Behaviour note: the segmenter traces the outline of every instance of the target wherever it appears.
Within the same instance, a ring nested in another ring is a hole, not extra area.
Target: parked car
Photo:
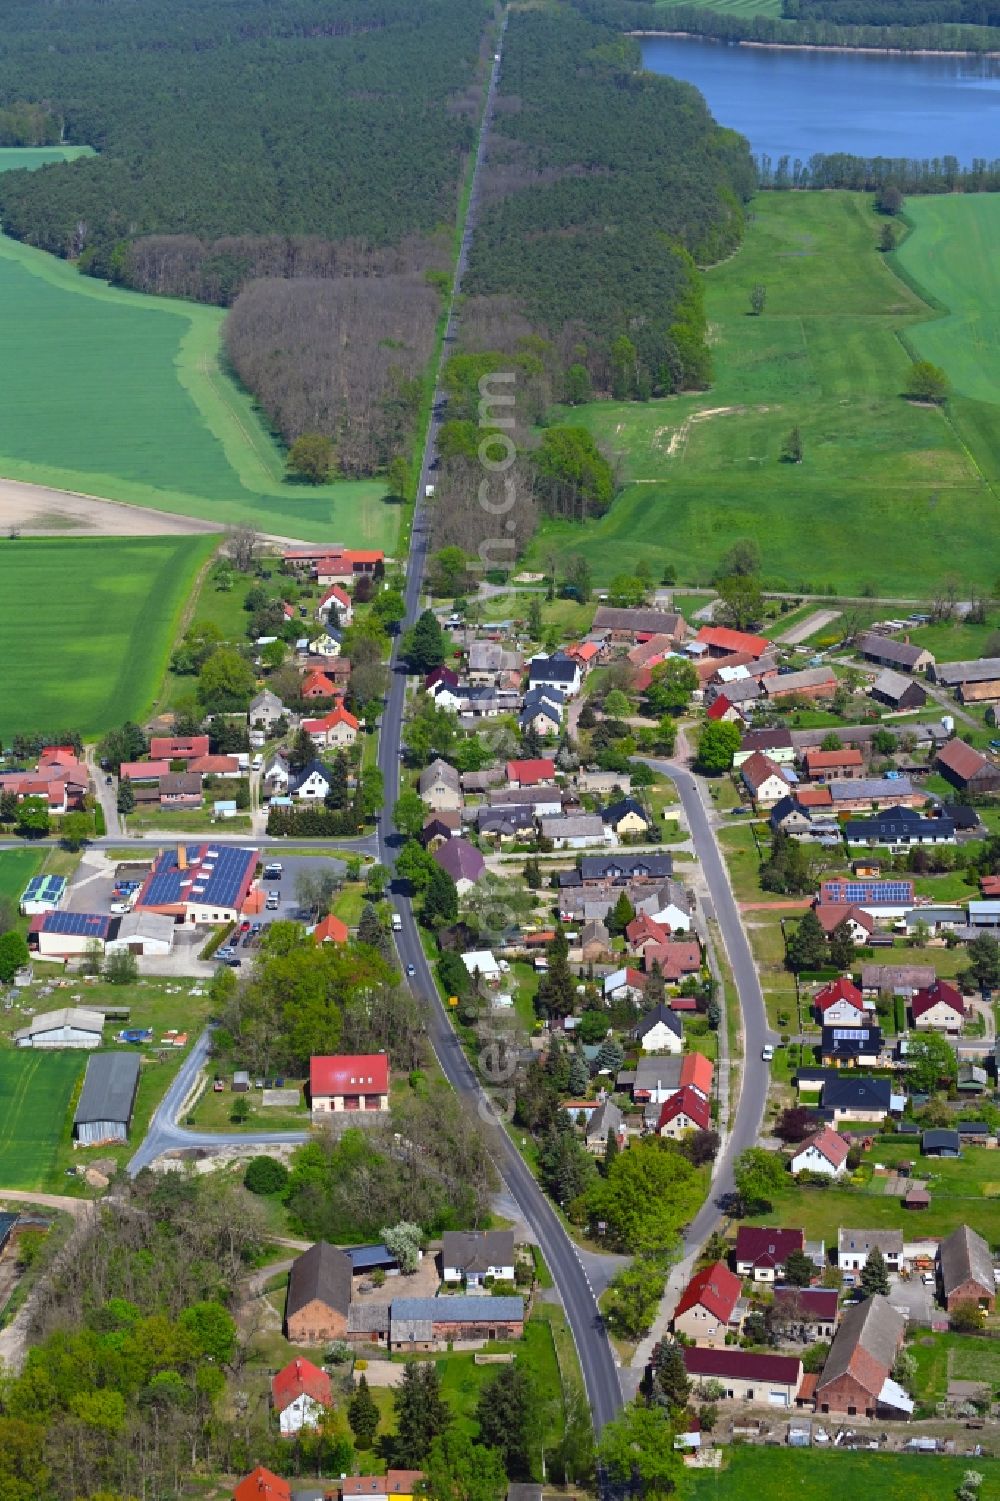
[[[762,1049],[762,1061],[772,1061],[774,1057],[774,1046],[770,1044],[765,1044]]]

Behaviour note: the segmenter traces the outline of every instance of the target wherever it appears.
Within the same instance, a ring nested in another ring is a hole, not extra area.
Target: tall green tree
[[[501,1453],[508,1476],[513,1480],[526,1481],[531,1479],[535,1468],[541,1429],[541,1411],[536,1383],[520,1359],[502,1368],[494,1378],[482,1388],[476,1409],[481,1441]]]
[[[316,485],[324,484],[329,479],[334,460],[334,445],[328,436],[317,432],[307,432],[298,437],[292,444],[287,454],[286,465],[289,474],[309,484]]]
[[[911,1039],[907,1056],[909,1066],[908,1081],[914,1090],[921,1093],[931,1093],[943,1087],[951,1087],[957,1080],[957,1059],[953,1048],[944,1037],[929,1032]]]
[[[394,1458],[399,1467],[418,1468],[424,1460],[434,1440],[446,1432],[451,1420],[450,1410],[441,1393],[437,1365],[431,1361],[413,1361],[406,1364],[401,1383],[394,1390],[393,1396],[397,1430],[394,1446]]]
[[[699,770],[708,775],[720,775],[732,768],[734,756],[740,745],[741,733],[737,725],[719,720],[705,722],[699,734],[696,764]]]
[[[130,778],[126,776],[120,780],[117,791],[116,803],[117,811],[121,816],[127,816],[133,812],[136,805],[134,789]]]
[[[434,613],[428,609],[422,612],[412,630],[406,633],[402,649],[412,673],[423,675],[443,664],[445,658],[446,642],[445,635]]]
[[[470,1437],[451,1428],[433,1440],[424,1466],[424,1492],[430,1501],[501,1501],[507,1490],[507,1478],[501,1453],[496,1449],[472,1441]]]
[[[378,1428],[380,1419],[379,1411],[369,1389],[366,1376],[363,1372],[348,1405],[348,1422],[358,1448],[363,1450],[370,1448]]]
[[[772,1196],[782,1188],[786,1178],[785,1163],[780,1154],[762,1148],[755,1147],[746,1149],[734,1161],[734,1182],[745,1213],[761,1213],[770,1209]]]
[[[598,1459],[616,1485],[626,1492],[639,1494],[653,1501],[660,1501],[676,1492],[682,1483],[684,1475],[682,1458],[673,1448],[673,1436],[667,1415],[660,1406],[642,1407],[632,1403],[625,1407],[621,1414],[603,1429],[598,1446]]]
[[[568,940],[561,924],[557,924],[554,936],[547,948],[548,968],[543,974],[535,996],[535,1009],[541,1018],[561,1019],[572,1013],[576,999],[574,985],[568,962]]]
[[[607,927],[612,936],[621,936],[635,917],[635,910],[629,898],[627,891],[623,889],[607,918]]]
[[[698,688],[698,678],[694,663],[683,659],[672,657],[652,668],[650,684],[646,691],[646,697],[656,717],[669,713],[678,715],[688,706],[692,693]]]
[[[457,920],[459,910],[457,885],[451,876],[433,860],[424,896],[421,912],[421,920],[425,926],[435,929],[449,925]]]
[[[888,1297],[890,1290],[890,1283],[888,1269],[883,1254],[877,1245],[870,1251],[861,1273],[860,1285],[867,1298],[877,1294]]]
[[[787,965],[794,971],[821,969],[826,965],[830,957],[827,941],[822,927],[814,910],[810,908],[803,915],[787,942]]]

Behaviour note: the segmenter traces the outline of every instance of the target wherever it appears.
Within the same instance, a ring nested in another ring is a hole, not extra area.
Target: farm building
[[[858,653],[868,660],[891,669],[898,669],[909,673],[922,672],[935,666],[935,658],[930,652],[907,641],[898,641],[893,638],[874,633],[866,633],[859,638],[857,644]]]
[[[164,957],[172,951],[175,924],[171,918],[159,913],[139,910],[127,913],[113,924],[105,946],[106,953],[127,951],[137,955]]]
[[[351,1302],[353,1265],[349,1254],[320,1240],[294,1260],[290,1272],[286,1302],[285,1324],[288,1339],[294,1344],[307,1344],[343,1338],[347,1331],[348,1314]]]
[[[316,1055],[310,1059],[310,1094],[312,1114],[383,1111],[389,1108],[389,1059],[383,1053],[370,1055]]]
[[[915,710],[924,707],[927,701],[927,691],[918,683],[899,672],[886,667],[877,677],[871,688],[872,697],[897,712]]]
[[[729,1347],[716,1349],[689,1346],[684,1348],[683,1357],[688,1376],[697,1384],[713,1382],[721,1384],[724,1399],[758,1403],[775,1407],[791,1408],[802,1383],[803,1369],[801,1360],[797,1357],[758,1353]]]
[[[442,1275],[446,1282],[464,1282],[468,1288],[481,1288],[486,1275],[512,1282],[515,1274],[515,1243],[513,1230],[497,1230],[493,1231],[445,1231],[442,1238]]]
[[[82,1008],[68,1007],[36,1015],[28,1025],[14,1032],[13,1037],[16,1046],[23,1048],[95,1048],[101,1045],[105,1020],[103,1013]]]
[[[181,844],[158,855],[134,903],[134,909],[158,912],[189,925],[207,925],[235,922],[252,887],[258,855],[256,849],[227,846],[197,845],[186,846]]]
[[[985,1239],[966,1225],[962,1225],[939,1244],[939,1268],[945,1304],[949,1311],[964,1305],[971,1305],[992,1312],[995,1306],[996,1288],[992,1254]]]
[[[442,1298],[395,1298],[390,1306],[390,1343],[393,1349],[428,1350],[442,1349],[454,1342],[482,1343],[488,1340],[521,1338],[524,1327],[524,1303],[520,1296],[485,1297],[456,1295]]]
[[[139,1082],[140,1061],[137,1053],[97,1053],[89,1059],[83,1087],[74,1117],[73,1134],[78,1145],[91,1146],[107,1142],[127,1142]]]
[[[821,1413],[839,1413],[847,1415],[907,1417],[912,1413],[913,1404],[902,1389],[891,1378],[891,1372],[903,1342],[906,1320],[883,1296],[877,1294],[846,1310],[816,1388],[816,1410]]]
[[[1000,788],[1000,767],[977,750],[960,739],[952,739],[937,753],[935,768],[947,781],[960,790],[987,792]]]
[[[65,877],[49,875],[37,875],[30,879],[20,899],[19,908],[22,915],[33,916],[55,911],[58,907],[65,893],[67,883]]]
[[[929,674],[933,680],[953,690],[961,702],[987,702],[1000,700],[1000,658],[993,657],[935,665]]]
[[[28,938],[29,947],[34,949],[43,958],[68,959],[84,956],[92,945],[97,945],[102,952],[110,929],[111,919],[107,915],[66,911],[48,911],[31,919]]]

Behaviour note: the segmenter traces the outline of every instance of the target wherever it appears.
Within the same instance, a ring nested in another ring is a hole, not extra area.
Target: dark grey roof
[[[395,1298],[390,1306],[392,1322],[411,1320],[416,1321],[474,1323],[483,1324],[524,1320],[524,1300],[518,1296],[497,1297],[444,1295],[442,1297],[406,1298]]]
[[[960,1148],[960,1139],[957,1131],[941,1128],[936,1128],[923,1131],[921,1142],[921,1150],[925,1153],[941,1150],[959,1152]]]
[[[678,1038],[683,1035],[682,1023],[679,1018],[666,1003],[661,1002],[652,1010],[644,1015],[634,1029],[634,1036],[640,1041],[657,1025],[662,1021]]]
[[[621,1129],[623,1117],[620,1108],[609,1098],[592,1114],[585,1128],[585,1135],[588,1140],[605,1140],[610,1133],[618,1133]]]
[[[377,1243],[348,1248],[347,1253],[350,1257],[354,1271],[359,1272],[372,1268],[386,1268],[398,1266],[398,1260],[383,1243]]]
[[[787,729],[762,729],[748,731],[741,740],[740,750],[754,752],[758,751],[763,752],[778,749],[791,749],[793,745],[792,733]]]
[[[950,817],[944,816],[933,819],[924,819],[915,809],[896,806],[866,818],[847,820],[844,827],[845,837],[848,843],[877,838],[880,843],[888,844],[936,833],[942,839],[954,838],[955,826]]]
[[[668,878],[673,872],[672,857],[668,854],[628,854],[621,851],[613,855],[585,856],[580,861],[580,875],[584,881],[607,880],[617,881],[630,879],[637,876],[652,879]]]
[[[361,1334],[366,1333],[388,1333],[390,1324],[390,1309],[388,1304],[378,1303],[352,1303],[348,1311],[348,1332]]]
[[[858,645],[861,654],[877,660],[893,663],[911,670],[923,655],[931,655],[925,648],[869,632],[859,638]]]
[[[823,1088],[822,1102],[826,1109],[853,1110],[871,1109],[877,1113],[888,1111],[891,1101],[891,1084],[888,1079],[869,1076],[855,1076],[836,1077],[826,1081]]]
[[[312,1301],[317,1300],[347,1317],[351,1304],[352,1276],[352,1262],[349,1254],[320,1240],[295,1260],[292,1265],[289,1280],[285,1316],[291,1316]]]
[[[289,787],[289,792],[293,793],[308,781],[313,774],[319,775],[329,786],[331,782],[331,770],[317,758],[312,761],[299,772],[290,778]]]
[[[130,1123],[140,1071],[140,1059],[136,1053],[94,1053],[89,1059],[84,1084],[74,1118],[75,1125],[106,1121]]]
[[[880,1230],[841,1228],[838,1232],[838,1253],[864,1253],[866,1257],[874,1248],[885,1254],[899,1256],[903,1254],[904,1238],[901,1230]]]
[[[442,1236],[442,1262],[445,1267],[456,1268],[466,1272],[485,1273],[492,1266],[511,1266],[514,1262],[514,1233],[509,1230],[475,1232],[447,1231]]]
[[[617,802],[606,807],[602,815],[605,822],[610,823],[616,823],[630,813],[634,813],[648,825],[650,821],[649,816],[639,801],[631,797],[626,797]]]
[[[905,1318],[881,1295],[876,1294],[846,1311],[836,1334],[817,1386],[817,1392],[848,1372],[867,1390],[877,1397],[894,1364],[905,1329]],[[854,1358],[859,1347],[870,1358],[856,1362]]]
[[[967,1225],[962,1225],[939,1244],[939,1255],[943,1287],[946,1298],[969,1281],[979,1284],[992,1296],[995,1291],[993,1260],[986,1240]]]
[[[845,1058],[855,1058],[861,1056],[877,1055],[882,1050],[883,1040],[881,1030],[877,1027],[850,1028],[842,1026],[826,1026],[822,1027],[821,1050],[823,1055]]]
[[[578,664],[571,658],[560,655],[533,659],[529,665],[529,681],[532,685],[536,684],[572,682],[579,671]]]
[[[993,657],[980,659],[938,664],[931,669],[934,680],[942,684],[951,685],[988,681],[1000,677],[1000,658]]]

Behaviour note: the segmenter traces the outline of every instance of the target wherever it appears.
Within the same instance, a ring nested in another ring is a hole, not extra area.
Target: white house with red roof
[[[962,1029],[966,1016],[964,1000],[960,992],[946,981],[938,979],[933,984],[918,991],[912,998],[911,1007],[914,1025],[919,1030],[933,1030],[957,1035]]]
[[[209,735],[194,735],[185,737],[165,736],[153,736],[150,741],[150,758],[157,759],[191,761],[210,753]]]
[[[748,722],[739,705],[731,702],[724,692],[718,695],[706,711],[706,719],[710,721],[716,721],[736,723],[744,727]]]
[[[352,746],[356,740],[360,722],[340,704],[320,718],[302,720],[302,727],[315,745],[319,748],[342,748]]]
[[[875,918],[859,906],[846,903],[833,903],[817,902],[813,910],[826,936],[830,937],[843,921],[846,925],[855,945],[865,945],[876,928]]]
[[[313,942],[318,945],[329,943],[340,945],[346,944],[350,936],[349,927],[339,918],[333,914],[328,914],[317,923],[312,932]]]
[[[331,677],[318,668],[307,673],[302,682],[301,695],[302,699],[313,699],[332,698],[337,696],[339,691],[336,684]]]
[[[848,978],[841,977],[824,986],[814,997],[814,1006],[818,1018],[823,1026],[860,1026],[875,1009],[874,999],[864,997],[860,989]]]
[[[676,1140],[691,1131],[707,1131],[711,1125],[710,1103],[691,1085],[683,1085],[661,1107],[656,1127],[658,1136]]]
[[[280,1432],[284,1436],[294,1435],[303,1429],[317,1426],[324,1411],[333,1405],[330,1376],[307,1359],[298,1356],[274,1375],[271,1382],[272,1404],[279,1417]]]
[[[351,597],[341,584],[334,584],[325,591],[316,608],[316,614],[322,620],[327,620],[332,612],[336,612],[337,621],[343,628],[353,623],[353,605]]]
[[[845,1173],[849,1148],[847,1141],[838,1133],[825,1124],[821,1129],[800,1143],[792,1157],[790,1168],[793,1175],[807,1171],[831,1178],[839,1178]]]
[[[310,1088],[311,1108],[314,1116],[332,1113],[385,1111],[389,1104],[390,1073],[388,1055],[380,1053],[369,1055],[316,1055],[310,1059]]]
[[[805,1233],[800,1229],[792,1229],[739,1225],[735,1249],[736,1274],[742,1277],[750,1277],[757,1281],[772,1282],[783,1280],[786,1260],[792,1251],[805,1251]]]
[[[723,1262],[718,1261],[697,1272],[688,1283],[674,1311],[672,1323],[675,1334],[680,1334],[696,1345],[712,1348],[725,1343],[727,1334],[738,1334],[741,1324],[741,1281]]]
[[[764,808],[772,806],[788,795],[790,784],[781,768],[767,756],[760,752],[755,752],[740,766],[740,778],[758,807]]]

